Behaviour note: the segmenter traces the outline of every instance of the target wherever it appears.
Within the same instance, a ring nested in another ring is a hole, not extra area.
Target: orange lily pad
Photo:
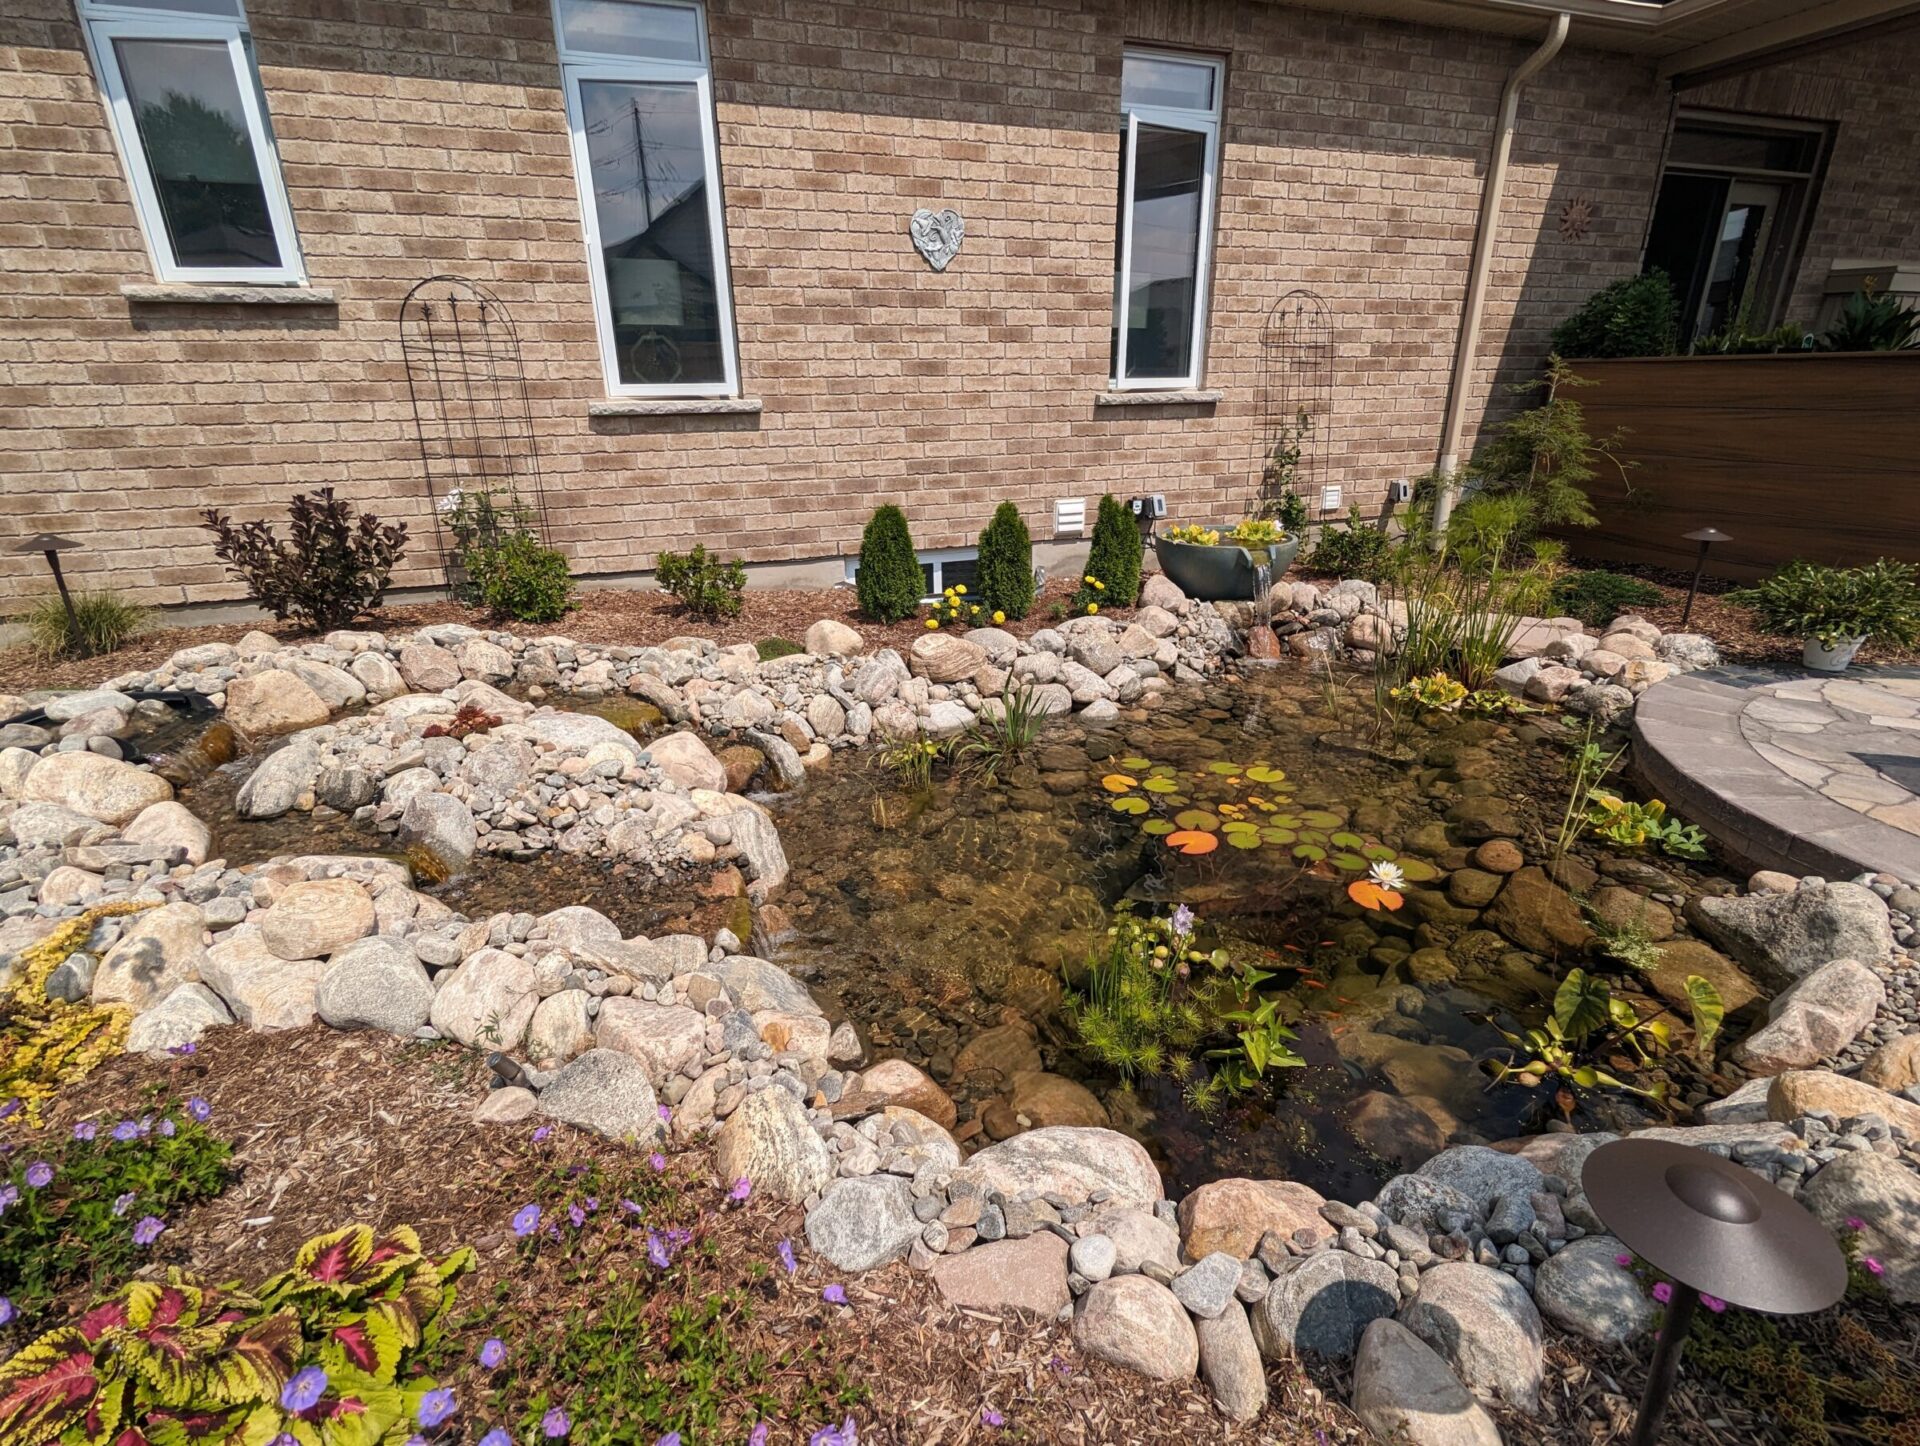
[[[1165,836],[1168,846],[1186,855],[1202,855],[1210,853],[1217,848],[1219,840],[1216,834],[1193,829],[1185,829]]]

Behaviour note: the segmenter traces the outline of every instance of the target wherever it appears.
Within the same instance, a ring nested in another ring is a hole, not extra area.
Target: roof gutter
[[[1491,155],[1484,179],[1464,305],[1457,339],[1440,444],[1439,487],[1433,519],[1435,548],[1443,547],[1446,528],[1456,501],[1460,444],[1480,335],[1485,301],[1520,94],[1527,82],[1557,55],[1567,38],[1571,16],[1563,11],[1555,15],[1545,39],[1508,76],[1501,95]]]

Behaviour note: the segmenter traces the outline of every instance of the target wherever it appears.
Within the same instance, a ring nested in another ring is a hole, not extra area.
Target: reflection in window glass
[[[726,376],[713,244],[709,226],[702,107],[694,83],[582,79],[579,94],[620,384],[659,385],[725,382]]]
[[[279,267],[281,260],[228,46],[220,41],[118,38],[113,45],[177,265],[184,268]]]
[[[661,60],[698,64],[703,62],[698,12],[685,6],[638,3],[634,0],[562,0],[560,8],[563,48],[572,55],[598,55]]]
[[[1125,283],[1126,373],[1128,378],[1179,377],[1191,371],[1197,281],[1201,258],[1201,216],[1207,145],[1202,134],[1143,124],[1139,126],[1131,201],[1131,267]]]
[[[1214,89],[1218,72],[1213,65],[1166,56],[1137,53],[1126,55],[1123,64],[1122,97],[1123,111],[1152,106],[1211,112],[1215,109]]]

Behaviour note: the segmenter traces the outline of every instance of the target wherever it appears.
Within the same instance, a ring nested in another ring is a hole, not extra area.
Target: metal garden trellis
[[[461,585],[458,539],[451,537],[446,513],[462,498],[476,491],[491,499],[492,508],[544,538],[547,520],[529,399],[517,333],[505,305],[489,290],[464,277],[440,274],[417,283],[402,302],[399,329],[415,423],[443,569],[451,586]]]
[[[1262,516],[1276,516],[1284,493],[1292,490],[1308,503],[1308,517],[1324,521],[1321,492],[1325,481],[1332,414],[1333,343],[1330,313],[1323,299],[1311,290],[1293,289],[1281,296],[1270,310],[1261,335],[1261,407],[1254,462],[1255,489]]]

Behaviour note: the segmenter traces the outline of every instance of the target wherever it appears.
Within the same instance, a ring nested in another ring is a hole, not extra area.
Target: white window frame
[[[693,12],[698,28],[700,63],[571,52],[566,46],[560,0],[553,0],[552,8],[587,255],[594,316],[609,397],[733,397],[739,395],[738,359],[731,298],[730,260],[727,248],[707,31],[703,5],[682,0],[647,0],[648,4]],[[710,245],[715,263],[716,298],[724,374],[722,380],[685,383],[623,383],[620,373],[579,85],[581,81],[694,83],[703,119],[702,142]]]
[[[1213,73],[1213,110],[1138,105],[1124,112],[1122,185],[1119,210],[1120,242],[1115,284],[1114,317],[1116,340],[1111,388],[1115,390],[1161,390],[1198,388],[1204,371],[1219,164],[1220,122],[1224,97],[1225,63],[1222,58],[1127,45],[1123,57],[1161,58],[1209,68]],[[1200,220],[1188,372],[1178,376],[1128,378],[1127,372],[1127,289],[1132,269],[1133,201],[1138,133],[1142,124],[1202,135],[1204,147]]]
[[[82,2],[79,11],[90,57],[101,87],[116,144],[157,278],[164,282],[296,285],[305,283],[305,269],[257,71],[247,43],[249,31],[239,0],[234,18]],[[226,45],[281,264],[276,267],[209,267],[181,265],[175,256],[162,207],[113,42],[120,39],[221,41]]]
[[[916,562],[931,566],[932,590],[921,598],[922,604],[938,602],[944,591],[944,565],[948,562],[969,561],[978,562],[978,547],[917,550]],[[858,556],[844,559],[845,582],[854,584],[857,578]]]

